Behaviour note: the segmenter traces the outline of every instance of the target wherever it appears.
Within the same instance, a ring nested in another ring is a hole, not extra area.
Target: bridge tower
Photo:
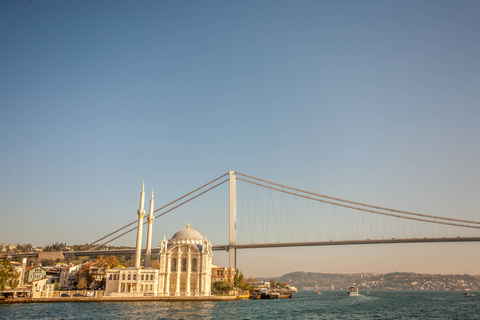
[[[229,267],[236,269],[236,178],[235,171],[229,171],[229,244],[228,248],[229,254]]]

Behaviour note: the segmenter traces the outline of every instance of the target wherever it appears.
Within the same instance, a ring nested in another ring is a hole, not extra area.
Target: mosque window
[[[112,274],[109,275],[109,280],[112,280]]]
[[[176,271],[177,267],[176,269],[176,262],[177,262],[176,258],[172,258],[171,263],[171,271]]]
[[[136,281],[137,279],[137,275],[135,274],[133,274],[133,280]]]
[[[131,280],[131,275],[130,272],[127,276],[127,280]]]
[[[154,275],[152,275],[154,274],[150,275],[150,280],[154,280]]]
[[[191,264],[191,271],[196,272],[197,270],[197,259],[195,258],[193,258]]]
[[[181,271],[187,271],[187,265],[186,258],[182,258],[181,263]]]
[[[141,278],[142,282],[144,279],[144,275],[142,273]]]
[[[122,274],[122,280],[125,280],[125,274]]]

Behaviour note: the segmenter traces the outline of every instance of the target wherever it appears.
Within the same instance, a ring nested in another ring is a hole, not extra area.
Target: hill
[[[317,287],[326,290],[343,290],[347,290],[350,285],[356,286],[361,290],[461,290],[465,291],[469,290],[480,291],[480,276],[466,275],[441,275],[437,274],[433,275],[404,272],[389,273],[385,274],[375,273],[341,274],[304,272],[293,272],[273,279],[277,282],[287,283],[298,288],[300,290],[313,290]],[[268,281],[270,279],[263,279]]]

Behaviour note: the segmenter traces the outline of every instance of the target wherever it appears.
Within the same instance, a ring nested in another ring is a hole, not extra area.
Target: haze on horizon
[[[30,243],[38,247],[57,242],[77,244],[90,242],[136,219],[142,179],[148,190],[154,189],[156,209],[230,170],[234,170],[282,184],[353,201],[438,216],[479,221],[480,196],[480,107],[480,41],[480,2],[476,1],[277,1],[207,2],[183,1],[100,1],[67,2],[55,1],[0,1],[0,243]],[[278,276],[293,271],[346,273],[406,271],[424,273],[480,274],[479,243],[407,244],[248,250],[238,250],[238,267],[248,276]],[[228,243],[228,186],[223,186],[154,222],[154,246],[186,226],[187,221],[216,245]],[[135,246],[134,232],[111,244]],[[213,264],[227,266],[227,254],[215,251]]]

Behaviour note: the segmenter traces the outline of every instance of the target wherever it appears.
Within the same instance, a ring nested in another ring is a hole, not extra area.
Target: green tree
[[[225,293],[233,289],[233,288],[228,282],[220,281],[214,281],[216,282],[212,283],[212,292],[215,293]]]
[[[243,274],[238,270],[240,269],[236,269],[235,275],[234,278],[234,285],[235,287],[239,287],[242,282],[244,278]]]
[[[51,259],[43,259],[42,262],[42,266],[50,266],[54,265],[54,261]]]
[[[55,281],[54,290],[60,290],[61,289],[60,285],[58,281]]]
[[[19,282],[18,277],[19,279],[19,276],[15,270],[12,264],[9,260],[0,260],[0,289],[3,290],[7,287],[9,287],[14,288],[18,286]]]
[[[239,288],[246,291],[253,291],[253,286],[245,279],[243,274],[242,273],[242,272],[237,269],[234,277],[234,281],[235,287]]]

